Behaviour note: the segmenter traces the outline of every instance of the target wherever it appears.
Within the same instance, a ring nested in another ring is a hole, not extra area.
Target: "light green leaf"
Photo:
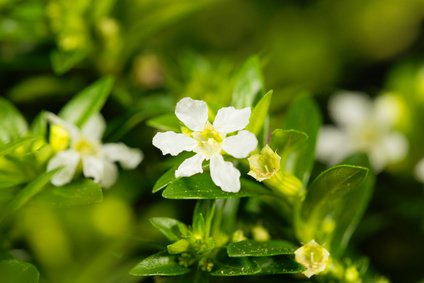
[[[96,113],[100,111],[107,99],[107,98],[111,91],[113,85],[114,79],[111,77],[104,77],[84,89],[80,92],[65,105],[60,112],[59,116],[65,120],[78,126],[81,127]]]
[[[82,61],[87,55],[88,54],[87,50],[80,50],[69,52],[62,51],[58,50],[56,50],[51,53],[50,57],[52,64],[53,69],[56,75],[61,75],[65,73],[71,69],[76,65]]]
[[[237,193],[231,193],[222,191],[219,187],[215,185],[208,174],[198,174],[188,178],[180,178],[169,184],[162,194],[163,197],[171,199],[210,199],[233,198],[247,197],[265,195],[271,192],[257,182],[253,182],[245,179],[241,179],[241,190]]]
[[[256,257],[271,256],[287,254],[294,254],[295,246],[291,243],[286,241],[278,240],[273,240],[264,242],[260,242],[252,240],[239,241],[241,242],[230,243],[227,247],[227,252],[230,257],[241,257],[252,256]]]
[[[251,259],[261,268],[260,274],[287,274],[300,273],[306,269],[300,264],[296,262],[292,256],[275,256],[273,257],[258,257]]]
[[[175,219],[163,217],[155,217],[150,219],[149,219],[152,225],[168,238],[171,241],[175,241],[179,240],[182,236],[185,236],[188,232],[188,230],[187,226],[183,223]]]
[[[260,63],[259,58],[255,56],[248,59],[242,67],[237,77],[232,96],[232,105],[236,108],[240,108],[249,107],[253,106],[259,94],[263,93],[263,86],[264,86]]]
[[[165,114],[160,116],[147,120],[147,125],[162,131],[169,131],[180,132],[181,130],[181,125],[175,114]]]
[[[269,113],[269,107],[271,102],[272,96],[273,91],[271,90],[265,94],[254,107],[251,114],[250,121],[246,129],[247,130],[257,135],[261,130]]]
[[[29,263],[13,259],[8,260],[4,260],[0,261],[0,277],[2,283],[39,283],[39,273],[37,269],[33,265]]]
[[[271,137],[270,144],[271,148],[275,150],[282,158],[283,165],[288,166],[288,164],[285,164],[286,160],[290,157],[291,160],[296,159],[307,142],[309,137],[306,133],[296,130],[287,130],[277,129],[272,132]],[[284,168],[289,170],[294,168]]]
[[[43,194],[39,196],[39,200],[46,202],[51,205],[60,207],[77,206],[81,206],[88,205],[101,202],[103,199],[103,194],[101,186],[89,179],[82,179],[84,180],[76,181],[61,187],[57,187],[50,185]]]
[[[182,275],[190,272],[190,269],[182,266],[177,263],[177,256],[170,255],[166,252],[159,252],[145,259],[136,265],[130,272],[131,275],[138,276],[171,276]]]
[[[298,96],[291,105],[285,117],[283,125],[283,129],[292,129],[304,132],[309,138],[306,145],[299,153],[293,165],[293,171],[292,173],[305,183],[308,181],[315,158],[315,150],[318,131],[321,125],[321,115],[318,107],[314,101],[308,96]]]
[[[0,97],[0,142],[7,143],[14,140],[24,136],[28,131],[28,125],[25,119],[20,113],[9,101],[5,99]]]
[[[363,215],[364,214],[370,200],[375,182],[375,175],[371,172],[369,172],[366,177],[365,181],[358,185],[356,189],[347,194],[344,198],[344,204],[339,204],[339,210],[334,218],[336,225],[332,238],[331,244],[332,255],[335,256],[342,255],[348,244],[350,239]],[[368,158],[365,154],[358,154],[350,157],[343,162],[345,164],[357,165],[369,168],[371,168]],[[345,209],[348,205],[349,209]]]
[[[351,192],[361,187],[367,176],[369,170],[364,167],[349,165],[339,165],[328,169],[319,175],[313,182],[309,188],[305,199],[302,206],[296,228],[299,239],[305,243],[313,239],[319,242],[328,242],[327,238],[332,231],[328,231],[323,226],[330,221],[337,224],[336,214],[338,210],[346,209],[347,203],[342,200]]]
[[[25,137],[23,138],[19,138],[13,141],[3,145],[0,144],[0,157],[10,153],[12,152],[19,147],[28,145],[32,143],[36,140],[35,138]]]

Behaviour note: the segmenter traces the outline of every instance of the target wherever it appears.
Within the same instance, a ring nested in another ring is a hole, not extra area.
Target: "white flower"
[[[317,151],[318,159],[334,164],[341,161],[350,154],[357,152],[363,152],[368,153],[371,164],[376,171],[380,171],[387,165],[402,160],[408,152],[408,144],[407,140],[403,134],[394,130],[394,126],[400,115],[400,110],[399,103],[396,98],[390,95],[383,95],[377,98],[374,104],[369,97],[361,93],[344,92],[335,96],[330,100],[329,107],[330,116],[339,127],[325,126],[321,129],[318,141],[318,147]]]
[[[175,177],[188,177],[203,172],[202,164],[204,160],[210,160],[210,170],[212,181],[224,191],[229,192],[238,192],[240,189],[240,173],[231,162],[224,161],[222,154],[224,152],[238,159],[245,158],[256,148],[257,144],[256,136],[250,132],[243,129],[248,125],[251,112],[251,108],[236,109],[233,107],[220,108],[212,125],[208,121],[208,109],[207,105],[204,101],[196,100],[189,98],[184,98],[177,103],[175,113],[179,120],[191,131],[189,134],[177,133],[169,131],[156,134],[153,139],[153,145],[160,149],[164,155],[169,154],[174,156],[184,151],[191,151],[197,154],[185,160],[175,172]],[[236,133],[233,135],[228,135],[232,133]]]
[[[307,269],[302,273],[309,278],[313,275],[317,274],[325,270],[327,266],[329,261],[330,253],[323,247],[317,243],[312,239],[310,242],[299,248],[294,252],[296,261],[304,266]]]
[[[423,158],[416,164],[414,172],[415,174],[415,178],[419,181],[423,183],[424,183],[424,158]]]
[[[77,128],[76,126],[61,119],[52,113],[48,113],[47,118],[54,126],[58,126],[66,130],[69,134],[69,146],[65,146],[66,148],[58,152],[49,162],[46,169],[49,171],[62,166],[64,168],[54,175],[51,181],[55,186],[61,186],[70,182],[75,174],[80,163],[82,166],[83,175],[88,178],[93,178],[95,183],[100,183],[103,187],[107,188],[113,185],[116,181],[118,172],[114,162],[119,162],[124,169],[133,169],[142,161],[143,155],[140,150],[130,148],[122,143],[116,143],[102,144],[101,140],[105,127],[105,122],[103,118],[99,113],[95,115],[86,123],[82,129]]]

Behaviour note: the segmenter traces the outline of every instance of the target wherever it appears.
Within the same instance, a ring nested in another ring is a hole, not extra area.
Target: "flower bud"
[[[329,260],[330,253],[323,247],[317,243],[313,240],[312,240],[306,244],[295,251],[295,260],[299,263],[303,265],[306,269],[303,273],[306,277],[310,278],[311,276],[319,273],[325,270],[328,264]]]
[[[271,178],[274,174],[280,170],[280,163],[281,157],[276,153],[267,145],[266,145],[259,154],[254,154],[248,158],[250,168],[249,175],[253,177],[257,180],[261,182],[264,180]]]

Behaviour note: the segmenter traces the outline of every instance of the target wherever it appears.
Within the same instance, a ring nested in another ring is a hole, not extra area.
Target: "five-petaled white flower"
[[[403,134],[394,130],[395,124],[400,117],[401,108],[396,98],[390,95],[383,95],[378,97],[374,102],[367,96],[361,93],[348,92],[344,92],[334,96],[330,101],[329,106],[330,115],[340,128],[325,126],[321,129],[318,141],[318,145],[317,154],[319,159],[333,164],[342,161],[342,159],[355,152],[364,152],[368,153],[371,164],[376,171],[380,171],[387,165],[402,160],[408,152],[408,144],[407,140]]]
[[[101,144],[101,138],[105,129],[105,122],[103,118],[100,114],[93,115],[81,129],[72,124],[65,121],[52,113],[48,113],[47,118],[52,126],[58,126],[65,130],[69,135],[70,142],[65,149],[58,152],[49,162],[47,166],[48,171],[52,170],[56,168],[63,167],[59,172],[54,175],[51,181],[53,185],[60,186],[69,183],[72,179],[80,164],[82,164],[83,175],[88,178],[93,178],[95,183],[100,183],[103,187],[107,188],[111,186],[116,182],[117,176],[117,168],[114,162],[119,162],[124,169],[133,169],[142,161],[143,155],[141,151],[137,149],[130,148],[122,143],[117,143]]]
[[[240,172],[236,169],[232,163],[224,160],[222,155],[224,152],[238,159],[246,158],[256,147],[258,143],[255,134],[243,129],[248,125],[251,112],[251,108],[236,109],[233,107],[226,107],[219,109],[212,125],[208,120],[208,109],[207,105],[204,101],[196,100],[189,98],[184,98],[177,103],[175,113],[179,120],[191,131],[186,134],[169,131],[156,134],[153,139],[153,145],[160,149],[164,155],[169,154],[174,156],[184,151],[194,151],[196,154],[182,162],[175,173],[175,177],[188,177],[203,172],[202,164],[204,160],[210,160],[210,172],[213,182],[224,191],[229,192],[238,192],[240,189]]]

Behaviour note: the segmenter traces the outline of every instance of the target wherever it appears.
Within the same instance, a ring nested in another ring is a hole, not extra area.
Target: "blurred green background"
[[[122,140],[132,147],[141,147],[146,157],[138,170],[121,173],[119,183],[105,194],[105,201],[96,205],[68,209],[29,205],[16,219],[12,236],[2,243],[3,248],[11,249],[21,258],[34,261],[40,269],[45,282],[139,282],[143,279],[128,276],[128,271],[139,259],[155,250],[158,235],[146,219],[153,216],[168,216],[190,221],[193,203],[189,201],[169,201],[151,193],[151,187],[165,167],[158,151],[152,148],[151,141],[154,131],[145,125],[144,120],[159,113],[171,113],[178,98],[188,96],[205,100],[212,105],[229,105],[236,74],[245,59],[255,53],[261,58],[267,89],[274,89],[272,113],[277,117],[284,112],[287,104],[297,93],[306,90],[316,96],[328,123],[326,104],[329,96],[338,89],[361,90],[374,96],[384,92],[394,92],[406,103],[405,120],[401,128],[411,141],[411,153],[404,163],[379,175],[375,193],[370,207],[353,240],[353,247],[370,258],[371,265],[394,282],[417,282],[424,279],[422,268],[424,249],[424,199],[422,185],[413,180],[411,169],[424,154],[422,126],[424,105],[424,33],[423,28],[424,0],[288,0],[284,1],[224,0],[73,0],[0,0],[0,94],[11,100],[31,121],[41,110],[57,111],[74,94],[101,76],[109,74],[117,78],[113,93],[103,111],[109,123],[106,141]]]

